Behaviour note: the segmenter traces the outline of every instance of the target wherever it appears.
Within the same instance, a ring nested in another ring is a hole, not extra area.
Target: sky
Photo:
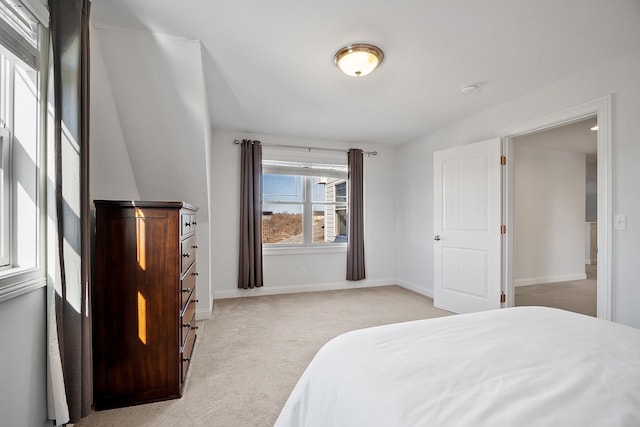
[[[303,202],[303,176],[287,175],[263,174],[263,211],[298,213],[302,213],[302,205],[291,205],[269,204],[270,201],[282,201]],[[318,183],[314,183],[313,187],[314,197],[314,201],[322,202],[325,198],[325,185]],[[314,176],[314,181],[320,180]],[[313,210],[317,210],[315,206]]]

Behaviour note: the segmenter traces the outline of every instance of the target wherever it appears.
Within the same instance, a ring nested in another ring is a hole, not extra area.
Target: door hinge
[[[501,156],[500,159],[500,164],[505,166],[507,161],[506,156]]]
[[[502,234],[506,234],[506,225],[501,225],[500,228],[500,233]]]
[[[504,292],[501,292],[500,299],[500,303],[506,303],[506,296]]]

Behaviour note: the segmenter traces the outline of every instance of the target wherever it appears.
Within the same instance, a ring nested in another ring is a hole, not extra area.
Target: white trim
[[[181,36],[179,36],[147,30],[131,29],[109,25],[93,21],[93,27],[97,30],[107,31],[111,32],[115,32],[138,35],[156,38],[163,38],[172,40],[176,41],[189,42],[193,42],[201,44],[201,41],[197,39],[193,39]]]
[[[583,280],[587,278],[586,273],[581,273],[577,274],[571,274],[551,276],[542,277],[538,277],[518,279],[514,280],[514,287],[537,285],[542,284],[564,282],[580,280]]]
[[[397,285],[416,293],[433,299],[434,295],[433,289],[428,289],[420,286],[414,283],[398,280],[396,280]]]
[[[207,320],[211,319],[212,315],[212,310],[210,309],[197,309],[195,313],[195,319],[196,321]]]
[[[43,26],[47,28],[49,27],[50,15],[49,10],[47,5],[43,3],[39,0],[20,0],[29,10],[40,22]]]
[[[608,95],[556,112],[496,131],[496,136],[502,137],[506,146],[507,166],[505,193],[505,207],[507,214],[505,218],[507,230],[513,230],[512,200],[513,162],[508,159],[512,152],[513,138],[520,135],[573,123],[592,116],[596,115],[598,122],[597,140],[598,158],[598,235],[597,310],[598,317],[609,320],[615,320],[612,311],[612,255],[613,250],[612,241],[612,205],[613,186],[612,171],[612,142],[613,138],[612,125],[612,95]],[[507,306],[514,306],[513,267],[513,233],[506,232],[507,248],[504,254],[505,291],[507,295]]]
[[[11,243],[13,239],[11,231],[12,218],[11,211],[11,175],[10,170],[11,166],[10,157],[10,140],[11,136],[8,129],[0,127],[0,228],[0,268],[6,267],[11,265]]]
[[[42,277],[38,277],[36,278],[26,278],[22,280],[11,283],[5,286],[0,286],[0,303],[19,296],[32,291],[46,286],[47,284],[46,278]]]
[[[325,283],[321,283],[305,285],[283,286],[271,286],[266,283],[263,287],[251,289],[236,289],[230,290],[214,291],[214,300],[219,299],[246,297],[252,297],[296,293],[336,290],[354,289],[370,287],[387,286],[397,284],[396,279],[380,279],[372,280],[366,279],[358,282],[346,281]]]
[[[301,255],[318,254],[322,254],[347,253],[347,243],[327,243],[323,245],[303,246],[286,245],[268,244],[263,245],[263,256]]]

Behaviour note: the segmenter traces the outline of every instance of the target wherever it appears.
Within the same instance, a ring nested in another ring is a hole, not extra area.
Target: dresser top
[[[147,201],[125,200],[94,200],[94,205],[98,208],[175,208],[184,208],[196,211],[200,208],[183,201]]]

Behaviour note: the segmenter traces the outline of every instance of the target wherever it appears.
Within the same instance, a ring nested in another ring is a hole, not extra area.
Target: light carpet
[[[118,409],[94,412],[75,426],[115,427],[126,426],[180,426],[265,427],[272,426],[296,382],[317,351],[331,338],[351,330],[392,323],[444,316],[451,313],[433,307],[431,299],[397,286],[380,287],[219,300],[215,302],[212,319],[199,323],[200,329],[191,367],[183,397],[179,399]]]
[[[541,284],[517,287],[515,290],[515,306],[544,306],[562,309],[595,317],[597,316],[597,270],[595,265],[587,265],[585,271],[588,278],[581,280]]]

